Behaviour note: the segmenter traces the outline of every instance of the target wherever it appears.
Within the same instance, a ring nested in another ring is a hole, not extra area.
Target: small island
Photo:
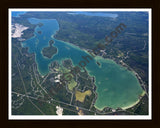
[[[99,67],[102,65],[97,61],[98,62],[96,62]]]
[[[39,23],[38,26],[41,27],[43,26],[43,23]]]
[[[42,31],[37,31],[38,34],[42,34]]]
[[[49,42],[49,47],[46,47],[42,49],[42,55],[50,59],[50,58],[54,57],[52,56],[55,55],[57,52],[57,48],[53,46],[54,42],[55,41],[51,40]]]

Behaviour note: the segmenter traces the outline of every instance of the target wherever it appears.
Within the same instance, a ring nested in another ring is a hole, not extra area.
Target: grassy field
[[[75,95],[76,97],[76,101],[84,102],[86,96],[90,96],[92,92],[89,90],[88,90],[84,92],[76,91]]]
[[[77,84],[77,83],[73,78],[68,85],[68,89],[72,91],[73,89]]]

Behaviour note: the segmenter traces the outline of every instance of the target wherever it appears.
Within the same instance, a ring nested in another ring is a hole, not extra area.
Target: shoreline
[[[134,103],[128,106],[124,107],[121,108],[124,110],[125,110],[133,107],[138,104],[141,100],[141,98],[137,98],[139,99]],[[146,92],[144,90],[141,95],[138,95],[142,97],[145,96]]]
[[[120,108],[123,110],[125,110],[133,107],[138,104],[141,100],[141,98],[137,98],[139,99],[135,102],[127,106],[123,107]],[[94,106],[97,110],[102,111],[107,107],[109,106],[106,106],[102,109],[101,109],[94,105]],[[143,94],[138,95],[142,97],[146,94],[144,90],[142,93]],[[114,108],[109,107],[109,108],[114,109]],[[117,109],[117,108],[116,107],[116,109]]]
[[[133,107],[138,104],[141,100],[141,98],[137,98],[139,99],[134,103],[125,107],[122,107],[123,110],[125,110]],[[141,95],[138,95],[142,97],[146,94],[146,93],[144,90]]]
[[[123,110],[125,110],[133,107],[139,103],[140,101],[140,99],[139,99],[134,103],[125,107],[122,107]]]
[[[115,60],[115,58],[105,58],[102,56],[96,55],[98,56],[92,57],[97,61],[99,59],[109,60],[119,65],[123,68],[124,68],[129,71],[135,76],[138,81],[138,82],[142,89],[143,90],[147,93],[147,89],[146,91],[144,87],[145,86],[144,82],[137,72],[135,71],[129,66],[121,60]],[[90,55],[86,49],[84,49],[86,53],[88,53]]]

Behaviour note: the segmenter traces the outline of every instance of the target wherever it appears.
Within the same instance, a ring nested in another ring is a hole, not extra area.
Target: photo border
[[[160,128],[160,120],[159,122],[160,116],[160,89],[159,74],[160,70],[159,66],[160,62],[159,58],[160,52],[159,47],[160,49],[160,38],[159,34],[160,22],[160,0],[134,0],[130,1],[126,0],[89,0],[85,1],[81,0],[72,0],[68,1],[64,0],[51,0],[53,1],[48,0],[42,1],[44,0],[1,0],[0,8],[1,24],[1,41],[0,45],[1,59],[0,63],[1,71],[1,78],[0,76],[1,81],[0,92],[1,96],[0,105],[1,114],[0,119],[1,125],[5,128],[14,128],[12,127],[21,128],[49,128],[56,127],[60,128],[67,127],[73,127],[78,128],[82,127],[93,128],[101,127],[106,128],[106,127],[113,128],[133,128],[137,127],[144,128]],[[151,8],[152,10],[152,67],[152,120],[68,120],[12,120],[8,120],[8,63],[8,25],[8,19],[9,21],[8,12],[8,8],[86,8],[91,8]]]
[[[62,9],[56,8],[57,9],[52,9],[44,8],[46,9],[41,8],[35,9],[32,8],[28,9],[23,8],[15,9],[16,8],[12,9],[10,7],[9,12],[9,29],[8,27],[9,35],[9,81],[9,104],[9,119],[14,120],[18,119],[21,120],[32,120],[30,119],[37,120],[37,119],[44,120],[60,120],[58,119],[66,120],[70,119],[71,120],[93,120],[125,120],[147,120],[145,119],[150,120],[152,119],[152,112],[151,114],[152,108],[151,103],[152,95],[152,91],[151,93],[152,87],[151,83],[152,77],[152,71],[151,67],[152,63],[151,64],[152,56],[151,52],[152,54],[151,48],[152,50],[152,45],[151,41],[152,37],[151,30],[152,30],[151,26],[152,22],[151,18],[152,16],[152,9],[150,8],[146,8],[136,9],[138,8],[126,9],[122,8],[120,9],[116,8],[118,9],[98,9],[96,8],[92,9],[86,8],[84,9],[80,8],[82,9],[75,8],[77,9],[71,8],[73,9]],[[31,12],[29,11],[40,12],[47,12],[51,11],[56,12],[77,11],[92,11],[97,12],[101,11],[112,12],[148,12],[148,19],[149,17],[148,28],[149,36],[148,40],[149,46],[149,78],[149,99],[149,107],[148,105],[149,111],[148,109],[149,115],[115,115],[117,116],[111,115],[89,115],[78,116],[68,115],[59,116],[55,115],[16,115],[12,115],[11,112],[11,72],[11,17],[12,19],[11,14],[12,11],[26,11]]]

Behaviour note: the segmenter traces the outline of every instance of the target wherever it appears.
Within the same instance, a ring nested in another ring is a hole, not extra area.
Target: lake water
[[[115,18],[119,15],[118,14],[105,12],[84,12],[78,11],[80,12],[71,12],[67,14],[78,15],[94,16],[106,17],[110,17]]]
[[[12,17],[19,17],[21,15],[26,13],[26,11],[12,11],[12,15],[11,13]]]
[[[95,76],[97,89],[96,91],[98,95],[98,97],[95,104],[95,108],[102,109],[107,106],[110,107],[115,108],[119,107],[124,108],[128,106],[130,106],[138,101],[138,98],[143,92],[137,79],[132,72],[129,71],[125,68],[115,63],[114,61],[101,58],[102,57],[96,57],[95,59],[90,61],[91,62],[87,64],[86,68],[88,71],[90,75]],[[66,58],[71,58],[74,65],[78,65],[78,64],[82,59],[83,61],[82,56],[84,56],[88,55],[88,53],[73,45],[69,43],[58,40],[52,38],[52,35],[56,33],[59,29],[59,25],[57,21],[53,19],[54,20],[44,19],[38,19],[32,18],[28,20],[33,24],[43,23],[43,27],[36,27],[35,32],[35,36],[30,39],[29,39],[22,43],[23,48],[24,47],[29,47],[29,52],[31,53],[35,53],[36,55],[36,60],[38,67],[38,69],[41,75],[46,75],[49,71],[48,66],[51,62],[56,60],[60,62]],[[56,42],[54,44],[58,49],[58,53],[55,55],[50,59],[45,58],[41,53],[43,47],[49,46],[48,41],[52,39]],[[96,60],[101,63],[101,67],[100,67],[96,64]],[[43,34],[38,34],[37,31],[41,30]]]

